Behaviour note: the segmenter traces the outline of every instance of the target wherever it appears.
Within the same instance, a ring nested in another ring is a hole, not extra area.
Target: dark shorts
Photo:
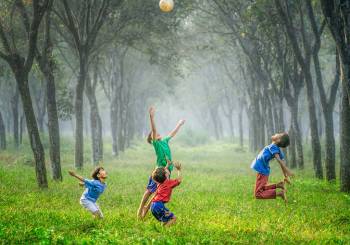
[[[157,186],[156,181],[155,183],[150,175],[149,179],[147,187],[146,187],[148,191],[152,192],[150,193],[155,193],[157,189]]]
[[[166,223],[167,222],[173,218],[175,217],[174,214],[169,211],[170,210],[166,208],[163,202],[153,202],[151,206],[151,211],[153,215],[158,221]]]

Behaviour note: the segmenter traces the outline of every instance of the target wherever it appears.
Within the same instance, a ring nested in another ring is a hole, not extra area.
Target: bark
[[[0,114],[0,150],[6,150],[7,145],[6,144],[6,130],[4,122],[1,111]]]
[[[87,62],[85,53],[81,53],[79,59],[80,57],[80,66],[79,75],[75,91],[75,128],[75,167],[82,170],[84,161],[84,134],[83,130],[84,128],[83,105],[84,90],[87,72]]]
[[[233,114],[234,109],[234,105],[232,99],[229,94],[225,91],[223,99],[222,108],[223,113],[227,120],[230,132],[230,137],[233,142],[234,140],[235,135],[234,131]],[[226,103],[226,107],[225,105]]]
[[[298,120],[298,105],[296,101],[296,106],[295,104],[292,108],[291,118],[292,117],[293,134],[295,138],[295,143],[297,155],[296,160],[297,158],[297,164],[299,169],[303,169],[304,167],[304,158],[303,153],[302,138]]]
[[[56,180],[62,181],[61,163],[60,154],[60,134],[58,114],[57,108],[56,97],[56,90],[54,72],[54,61],[52,58],[52,45],[50,31],[51,27],[50,18],[52,3],[51,1],[48,10],[45,17],[45,39],[41,54],[38,50],[36,58],[38,61],[39,67],[44,76],[46,84],[45,95],[45,104],[47,112],[48,120],[49,147],[50,159],[52,171],[53,179]]]
[[[47,106],[48,120],[49,142],[50,160],[52,169],[53,179],[62,181],[61,163],[60,152],[60,134],[58,114],[57,110],[56,97],[56,89],[55,84],[54,77],[52,73],[51,73],[46,77],[47,81]]]
[[[11,105],[13,121],[13,135],[15,148],[18,149],[20,141],[19,140],[19,111],[18,107],[19,99],[19,91],[17,87],[16,86],[16,91],[14,95],[11,100]]]
[[[348,95],[346,92],[346,77],[342,82],[342,91],[343,89],[342,98],[341,121],[341,127],[340,150],[340,155],[341,159],[340,164],[340,190],[346,192],[350,192],[350,156],[349,152],[350,146],[350,108]]]
[[[48,187],[47,176],[45,162],[45,155],[44,151],[39,134],[39,132],[34,112],[32,100],[30,94],[28,83],[28,77],[19,69],[15,74],[16,79],[21,98],[23,109],[26,119],[27,129],[31,147],[34,155],[35,160],[35,164],[36,176],[39,187],[46,188]]]
[[[44,131],[45,118],[47,101],[47,89],[44,83],[44,81],[41,81],[42,86],[37,96],[36,97],[37,118],[38,125],[39,129],[39,131],[43,133]]]
[[[96,66],[93,72],[93,79],[92,84],[90,78],[88,77],[86,81],[86,95],[88,99],[90,107],[90,127],[91,131],[92,149],[92,160],[94,165],[97,166],[103,159],[103,151],[102,128],[102,121],[100,116],[99,113],[98,105],[96,96],[97,76],[97,69]]]
[[[23,136],[25,125],[25,118],[23,114],[22,114],[20,118],[20,125],[19,130],[20,128],[19,133],[19,141],[22,146],[23,140]]]
[[[289,130],[290,142],[289,150],[290,158],[289,164],[288,164],[291,169],[292,167],[292,169],[297,167],[296,154],[296,149],[295,136],[293,127],[291,122],[291,126]]]
[[[239,127],[239,138],[240,146],[242,149],[244,144],[243,141],[243,137],[244,139],[243,132],[243,105],[244,104],[240,103],[240,106],[238,118],[239,122],[238,121]]]

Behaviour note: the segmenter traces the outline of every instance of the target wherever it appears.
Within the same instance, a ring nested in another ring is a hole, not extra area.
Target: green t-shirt
[[[171,152],[170,148],[168,143],[171,138],[172,137],[168,136],[160,140],[156,140],[152,141],[153,147],[154,145],[155,152],[157,156],[157,166],[160,167],[165,167],[167,164],[166,158],[167,159],[171,161],[172,161]],[[170,171],[174,170],[173,169],[173,165],[170,165],[169,170]]]

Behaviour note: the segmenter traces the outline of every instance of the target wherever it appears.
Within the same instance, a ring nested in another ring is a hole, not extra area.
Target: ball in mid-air
[[[161,10],[161,11],[166,12],[171,12],[173,10],[174,6],[174,1],[172,0],[160,0],[159,5],[159,6]]]

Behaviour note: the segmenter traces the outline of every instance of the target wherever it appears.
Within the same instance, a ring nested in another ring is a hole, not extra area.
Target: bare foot
[[[290,185],[291,183],[288,177],[285,177],[284,179],[284,183],[286,183]]]
[[[137,214],[137,217],[138,219],[142,219],[144,217],[143,214],[143,207],[139,207]]]
[[[277,189],[278,188],[280,188],[284,190],[285,188],[285,183],[286,182],[282,181],[276,184]]]
[[[284,201],[286,205],[287,203],[287,197],[286,192],[287,191],[283,190],[281,192],[281,197]]]
[[[143,219],[147,214],[149,210],[149,208],[145,207],[144,206],[142,210],[141,217],[139,218]]]
[[[168,221],[169,222],[164,223],[164,227],[168,227],[174,224],[175,224],[176,220],[176,219],[175,215],[173,218]]]

